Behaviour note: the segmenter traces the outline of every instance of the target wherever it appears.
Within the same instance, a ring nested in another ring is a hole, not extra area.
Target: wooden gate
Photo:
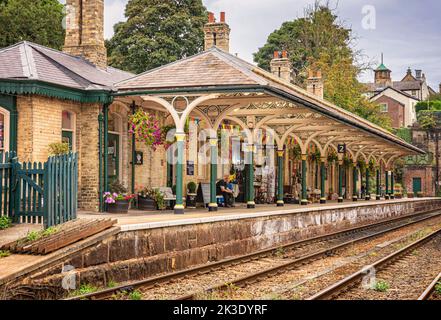
[[[78,162],[77,155],[72,153],[66,155],[50,157],[46,163],[36,162],[19,163],[14,153],[0,154],[0,193],[1,197],[0,204],[1,215],[10,216],[15,223],[42,223],[46,227],[53,226],[76,218],[77,208],[78,166]]]

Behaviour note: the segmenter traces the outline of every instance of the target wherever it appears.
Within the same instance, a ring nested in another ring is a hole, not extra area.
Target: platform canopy
[[[202,116],[215,130],[226,119],[241,125],[244,130],[271,129],[275,130],[278,147],[282,148],[288,136],[294,137],[301,147],[304,154],[310,143],[314,143],[324,155],[328,146],[335,146],[343,142],[354,160],[361,157],[367,160],[371,158],[389,160],[401,156],[424,153],[425,152],[392,134],[386,130],[327,101],[323,100],[299,87],[220,49],[213,47],[206,51],[196,55],[146,72],[116,84],[116,99],[129,103],[133,101],[142,106],[146,101],[150,105],[154,104],[167,110],[172,115],[178,132],[183,130],[186,119],[192,112]],[[177,103],[176,96],[185,98],[183,103]]]

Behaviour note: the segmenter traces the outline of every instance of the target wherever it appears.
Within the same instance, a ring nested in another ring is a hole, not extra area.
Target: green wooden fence
[[[19,163],[14,153],[8,153],[4,154],[0,154],[0,189],[1,199],[0,204],[1,214],[11,217],[15,223],[42,223],[46,227],[52,226],[63,223],[76,218],[77,208],[78,170],[78,161],[77,154],[70,153],[66,155],[50,157],[46,163],[36,162]]]

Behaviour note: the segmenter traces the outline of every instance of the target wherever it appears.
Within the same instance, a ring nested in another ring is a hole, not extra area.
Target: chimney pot
[[[220,12],[220,19],[221,23],[225,23],[226,21],[225,16],[225,12]]]
[[[210,12],[208,14],[208,22],[210,23],[214,23],[215,21],[214,13]]]
[[[286,50],[283,50],[282,53],[282,58],[287,58],[288,56],[288,55]]]
[[[278,59],[279,57],[279,51],[274,51],[274,59]]]

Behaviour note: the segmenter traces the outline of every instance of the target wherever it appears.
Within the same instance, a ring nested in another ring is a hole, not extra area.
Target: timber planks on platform
[[[5,245],[0,249],[10,251],[15,253],[42,254],[44,255],[50,253],[103,231],[110,228],[116,224],[118,220],[112,219],[95,219],[91,220],[81,220],[71,221],[61,226],[61,230],[52,235],[49,235],[34,241],[29,241],[26,237]]]

